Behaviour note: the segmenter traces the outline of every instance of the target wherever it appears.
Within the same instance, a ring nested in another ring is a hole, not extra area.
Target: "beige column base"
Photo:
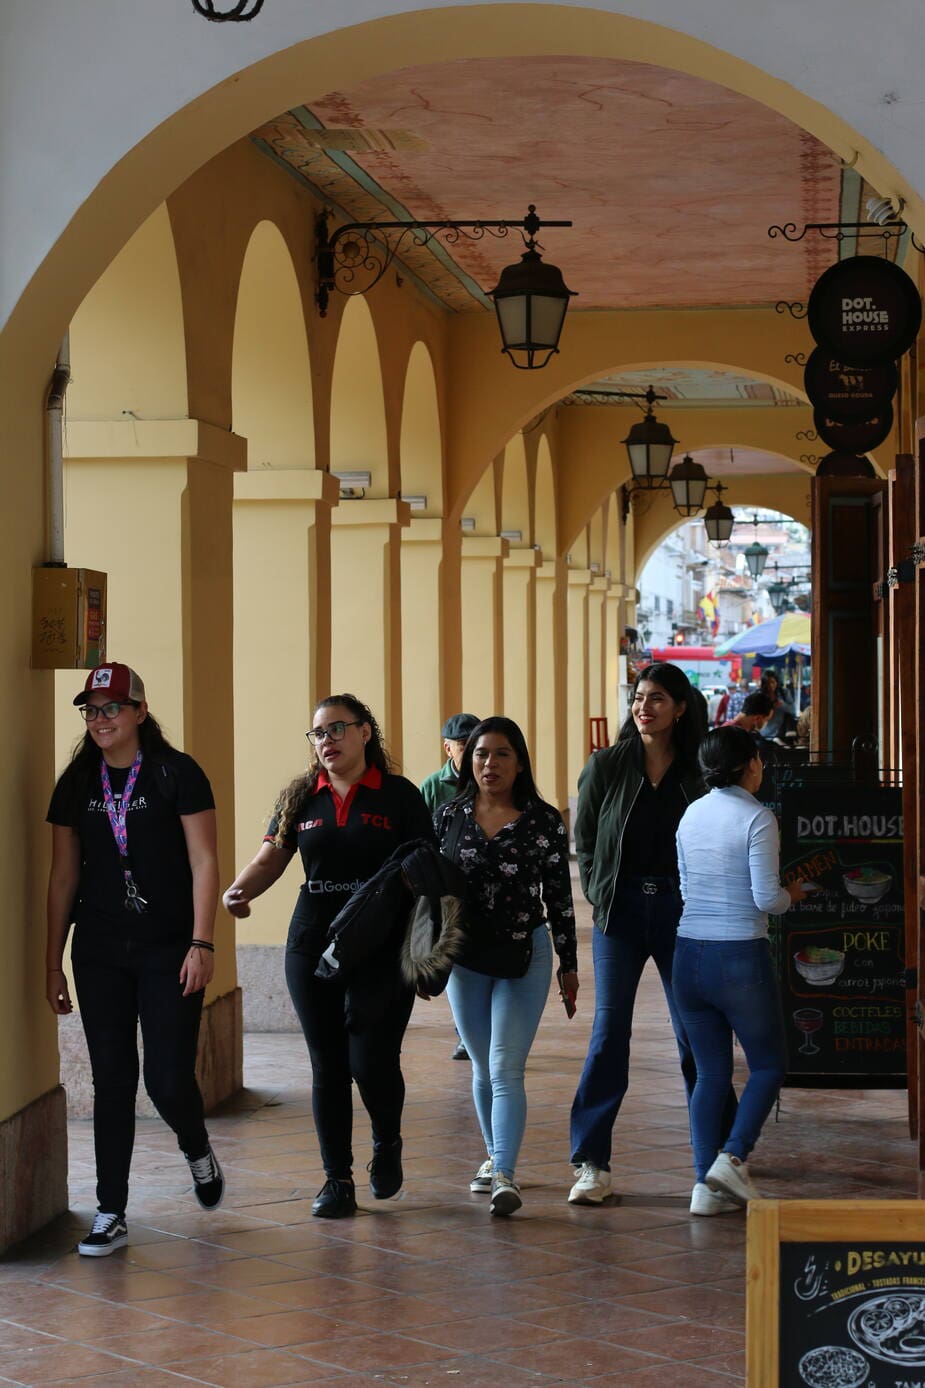
[[[237,1092],[243,1086],[243,1025],[241,988],[212,999],[203,1009],[196,1071],[207,1112]],[[79,1015],[75,1013],[59,1021],[59,1044],[61,1063],[62,1096],[66,1092],[66,1117],[71,1120],[92,1118],[93,1090],[88,1053]],[[137,1117],[156,1117],[157,1113],[140,1081],[136,1106]],[[138,1042],[140,1058],[143,1064],[143,1044],[139,1028]]]
[[[68,1208],[67,1171],[67,1109],[64,1089],[59,1085],[0,1123],[0,1252],[25,1238]]]
[[[512,548],[503,562],[504,636],[503,650],[504,666],[504,713],[519,725],[531,752],[535,746],[536,728],[535,673],[536,639],[536,572],[541,562],[541,555],[531,548]]]
[[[463,535],[461,554],[462,708],[482,719],[502,712],[504,707],[503,564],[509,553],[509,541],[496,537]]]
[[[563,811],[567,810],[569,789],[566,737],[567,704],[566,700],[567,674],[566,663],[560,655],[565,643],[566,617],[566,568],[563,560],[545,560],[536,571],[536,596],[535,681],[536,723],[535,738],[531,751],[537,785],[545,799]]]

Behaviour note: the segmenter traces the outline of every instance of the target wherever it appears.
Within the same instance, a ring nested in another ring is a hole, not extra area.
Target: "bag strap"
[[[456,854],[465,825],[465,814],[463,808],[461,806],[454,812],[444,846],[441,851],[443,855],[456,862]]]

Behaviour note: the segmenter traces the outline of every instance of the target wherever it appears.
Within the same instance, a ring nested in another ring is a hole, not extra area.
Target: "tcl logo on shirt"
[[[366,813],[361,814],[362,823],[365,825],[390,831],[392,830],[392,825],[390,819],[384,815],[377,815]]]

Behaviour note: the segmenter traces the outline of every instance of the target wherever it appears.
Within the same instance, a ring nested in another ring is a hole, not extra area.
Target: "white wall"
[[[189,0],[0,0],[0,326],[5,322],[24,287],[68,222],[112,167],[159,124],[207,90],[267,56],[316,35],[419,6],[389,0],[267,0],[258,18],[247,24],[210,24],[196,14]],[[598,9],[624,14],[691,35],[740,58],[810,96],[861,133],[895,165],[912,194],[925,192],[925,143],[922,139],[920,91],[925,45],[921,0],[892,0],[886,8],[861,0],[778,0],[761,6],[737,0],[599,0]],[[473,4],[480,0],[427,0],[426,9]],[[150,212],[171,191],[152,184]],[[781,219],[799,216],[799,208],[781,208]],[[247,132],[228,128],[227,145]],[[582,7],[579,0],[563,0],[563,7]],[[529,27],[525,31],[524,52],[530,49]]]

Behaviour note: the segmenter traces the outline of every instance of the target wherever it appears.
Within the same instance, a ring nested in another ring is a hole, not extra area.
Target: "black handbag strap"
[[[459,844],[465,825],[465,812],[461,806],[456,809],[453,815],[444,845],[440,852],[455,863]]]

